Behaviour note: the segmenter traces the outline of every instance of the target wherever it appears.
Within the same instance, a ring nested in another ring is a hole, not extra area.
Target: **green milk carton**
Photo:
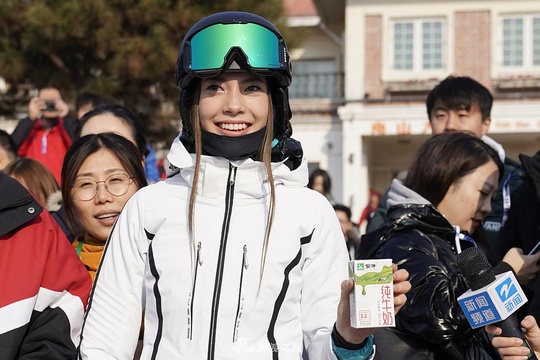
[[[355,260],[349,261],[349,277],[354,279],[355,284],[354,289],[350,295],[350,316],[351,326],[357,328],[386,327],[395,327],[393,284],[392,259],[375,259],[373,260]]]

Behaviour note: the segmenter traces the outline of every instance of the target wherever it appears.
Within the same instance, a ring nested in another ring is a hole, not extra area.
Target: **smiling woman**
[[[84,136],[77,140],[68,151],[64,160],[62,175],[62,191],[66,218],[72,229],[73,233],[78,235],[73,245],[93,280],[104,248],[105,243],[116,220],[127,200],[140,188],[147,185],[140,154],[132,143],[123,137],[112,133],[101,134]]]
[[[239,136],[253,133],[262,129],[266,126],[268,120],[269,94],[266,79],[260,76],[255,76],[245,71],[239,72],[228,72],[218,77],[201,80],[201,93],[199,102],[201,123],[203,130],[220,135],[229,136]]]
[[[200,97],[197,106],[199,112],[201,131],[202,149],[205,154],[225,157],[232,160],[236,160],[256,155],[261,150],[269,120],[269,110],[272,105],[266,78],[254,75],[246,71],[237,70],[224,73],[220,76],[202,79],[199,86]]]
[[[353,286],[347,271],[348,255],[335,211],[322,195],[307,188],[308,171],[300,143],[292,138],[288,89],[292,77],[290,60],[284,40],[274,25],[257,15],[243,12],[223,12],[203,18],[188,31],[180,48],[176,76],[180,91],[179,109],[182,121],[182,132],[174,141],[168,156],[172,171],[166,180],[140,190],[130,199],[111,232],[96,280],[82,335],[79,359],[132,359],[141,323],[140,313],[144,312],[144,346],[141,357],[145,359],[302,359],[304,348],[311,359],[325,360],[351,358],[363,360],[373,357],[373,329],[352,329],[349,319],[349,293]],[[408,288],[407,273],[394,267],[394,312],[403,305]]]

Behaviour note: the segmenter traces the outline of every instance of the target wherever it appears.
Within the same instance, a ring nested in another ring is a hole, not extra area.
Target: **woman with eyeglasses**
[[[112,132],[125,137],[136,145],[144,160],[143,164],[147,178],[150,184],[160,180],[156,162],[155,153],[150,145],[147,141],[145,128],[135,113],[130,109],[124,106],[112,104],[102,104],[85,113],[79,120],[75,134],[75,139],[85,135],[107,132]]]
[[[94,279],[104,249],[105,243],[118,216],[129,198],[139,189],[147,185],[146,179],[142,165],[142,158],[134,144],[122,136],[112,133],[104,133],[84,136],[75,141],[66,154],[62,169],[62,191],[63,203],[66,219],[76,237],[73,246],[92,277]]]
[[[140,359],[301,359],[304,347],[311,359],[373,358],[373,329],[352,329],[349,319],[349,293],[354,285],[348,279],[348,255],[339,223],[332,207],[322,195],[307,188],[308,168],[299,142],[291,138],[288,86],[291,80],[291,65],[285,42],[276,27],[260,16],[243,12],[224,12],[205,17],[189,30],[180,48],[175,79],[180,88],[179,108],[182,121],[182,132],[172,145],[168,158],[174,168],[168,179],[140,190],[127,204],[109,238],[95,283],[91,302],[83,328],[80,359],[130,359],[133,355],[141,322],[140,313],[144,311],[144,347]],[[406,271],[394,269],[395,312],[404,304],[408,287]]]
[[[385,329],[375,339],[379,355],[384,359],[474,359],[481,360],[500,359],[483,328],[472,330],[456,299],[469,288],[456,262],[456,255],[468,247],[480,247],[488,254],[492,251],[487,246],[487,241],[482,241],[482,222],[491,210],[491,202],[503,173],[503,165],[498,154],[482,140],[463,132],[447,132],[430,138],[419,149],[404,182],[394,179],[390,189],[388,203],[388,219],[383,227],[362,237],[359,252],[362,258],[390,258],[409,272],[412,288],[408,295],[408,300],[396,317],[396,327]],[[514,251],[495,267],[496,273],[512,270],[518,271],[519,255]],[[386,346],[390,342],[394,346]]]

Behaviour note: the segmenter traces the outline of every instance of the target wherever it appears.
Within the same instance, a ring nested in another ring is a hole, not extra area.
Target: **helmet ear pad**
[[[289,102],[288,88],[286,87],[279,86],[277,80],[271,77],[267,77],[272,100],[274,117],[274,138],[280,139],[285,133],[288,127],[289,121],[292,116],[292,114]]]
[[[180,115],[182,124],[182,132],[189,136],[193,135],[192,112],[192,107],[194,102],[194,98],[198,92],[197,91],[197,87],[200,80],[193,80],[187,88],[182,88],[179,93],[179,103],[178,101]]]

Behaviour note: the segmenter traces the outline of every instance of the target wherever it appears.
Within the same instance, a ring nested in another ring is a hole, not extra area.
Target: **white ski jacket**
[[[304,345],[311,360],[335,359],[330,336],[337,314],[341,282],[348,277],[347,266],[348,256],[342,232],[333,208],[322,195],[305,187],[308,176],[306,161],[294,172],[282,163],[273,164],[276,198],[276,207],[261,284],[260,272],[270,190],[262,164],[249,159],[231,162],[223,158],[203,156],[195,211],[194,252],[189,241],[187,218],[189,198],[194,171],[194,158],[177,139],[168,156],[169,162],[178,168],[179,172],[165,181],[143,188],[130,199],[119,218],[107,244],[97,276],[84,325],[80,350],[80,359],[131,359],[137,342],[142,314],[144,318],[144,347],[141,359],[301,359]]]

